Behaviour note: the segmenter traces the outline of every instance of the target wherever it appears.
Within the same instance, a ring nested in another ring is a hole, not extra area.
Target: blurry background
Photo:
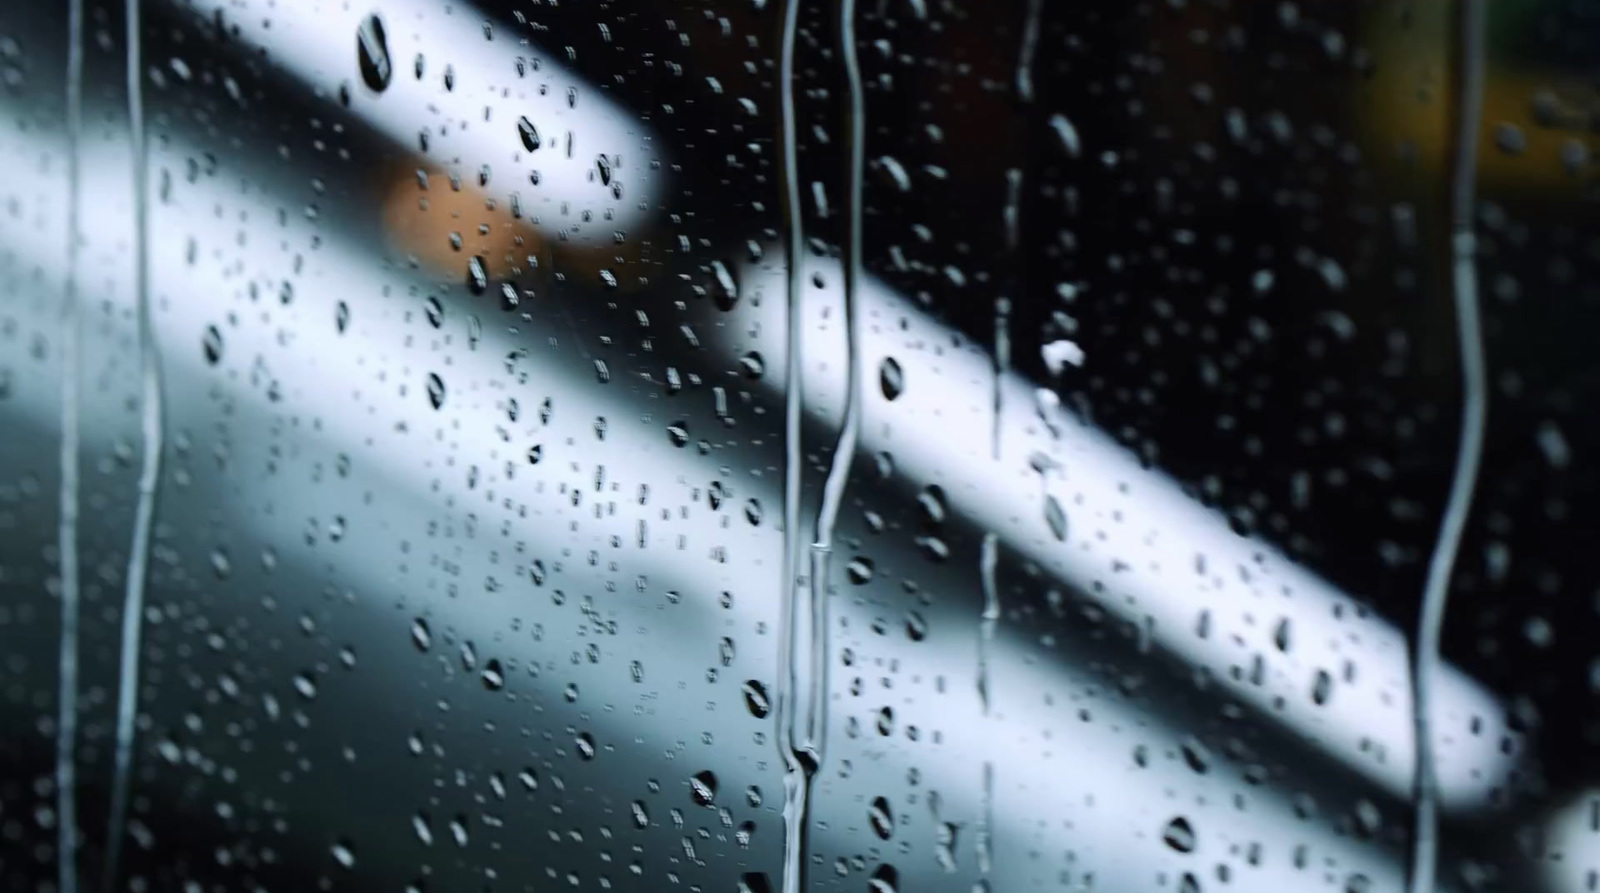
[[[138,240],[123,4],[84,0],[82,136],[67,139],[68,5],[11,2],[0,14],[0,886],[56,890],[65,838],[83,885],[128,890],[770,890],[782,885],[784,776],[773,705],[780,675],[786,393],[803,395],[801,531],[808,544],[843,412],[848,356],[841,247],[850,237],[848,86],[834,3],[799,0],[793,73],[801,268],[787,270],[779,90],[784,0],[697,3],[145,0],[137,25],[148,149],[145,238],[152,340],[139,339]],[[1458,37],[1450,2],[857,0],[854,19],[864,107],[859,356],[862,424],[833,544],[825,676],[828,734],[807,821],[810,887],[843,890],[1404,890],[1415,756],[1407,652],[1457,450],[1461,395],[1447,243]],[[1452,587],[1434,709],[1442,799],[1440,889],[1594,891],[1600,866],[1596,499],[1600,231],[1594,209],[1598,6],[1570,0],[1490,0],[1475,220],[1490,385],[1488,447]],[[62,419],[68,393],[79,415],[78,634],[62,641]],[[119,684],[135,693],[127,823],[111,821]],[[141,468],[159,457],[149,552],[134,548]],[[61,835],[58,746],[76,770],[77,834]],[[141,431],[152,404],[138,373],[147,356],[161,369],[159,439]],[[61,728],[63,650],[77,654],[76,729]],[[71,157],[81,165],[77,261],[68,256]],[[789,273],[800,281],[804,334],[787,335]]]

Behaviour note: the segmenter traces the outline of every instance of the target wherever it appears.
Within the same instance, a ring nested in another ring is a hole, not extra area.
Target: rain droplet
[[[872,801],[868,814],[869,820],[873,830],[880,839],[887,840],[892,836],[894,824],[894,818],[888,802],[884,797],[880,796]]]
[[[709,807],[714,804],[717,785],[717,777],[709,770],[704,770],[690,777],[691,792],[692,798],[697,804]]]
[[[668,431],[669,437],[674,446],[681,448],[685,446],[689,439],[689,433],[686,422],[682,421],[677,421],[668,426]]]
[[[1332,678],[1327,671],[1319,669],[1316,674],[1312,691],[1312,701],[1319,706],[1326,704],[1331,696]]]
[[[585,760],[593,760],[596,754],[596,747],[592,737],[589,733],[585,732],[579,734],[575,741],[575,748],[581,758]]]
[[[1045,510],[1045,518],[1052,533],[1058,541],[1065,541],[1067,536],[1067,520],[1064,510],[1053,494],[1046,497]]]
[[[1063,115],[1058,113],[1051,116],[1048,123],[1055,134],[1062,150],[1070,157],[1075,159],[1081,157],[1081,143],[1079,135],[1074,125]]]
[[[1185,817],[1179,816],[1172,819],[1163,829],[1162,836],[1165,843],[1174,850],[1184,853],[1188,853],[1194,850],[1196,843],[1195,833],[1189,821]]]
[[[426,652],[431,648],[431,634],[428,623],[423,618],[416,618],[412,626],[411,633],[413,642],[419,651]]]
[[[441,408],[445,398],[445,386],[443,380],[435,373],[430,373],[427,380],[427,392],[430,403],[435,409]]]
[[[712,260],[711,265],[716,284],[713,294],[714,301],[719,309],[723,311],[731,311],[739,299],[739,290],[736,282],[727,267],[719,260]]]
[[[340,841],[332,845],[330,851],[335,860],[345,869],[353,868],[356,862],[354,850],[348,842]]]
[[[899,363],[892,356],[883,360],[880,365],[880,387],[885,399],[892,401],[896,399],[904,392],[904,373]]]
[[[760,719],[764,718],[770,713],[770,701],[765,688],[759,681],[749,680],[742,685],[742,691],[747,708],[753,717]]]
[[[362,79],[373,92],[382,92],[389,84],[392,73],[383,20],[374,12],[363,19],[358,29],[358,65]]]
[[[528,117],[522,116],[517,123],[518,132],[522,143],[527,151],[531,152],[540,149],[541,141],[538,131]]]
[[[912,641],[922,641],[926,636],[928,631],[927,620],[917,611],[912,611],[907,614],[906,625],[907,634]]]
[[[929,485],[918,497],[918,502],[923,514],[924,522],[932,527],[942,524],[947,514],[945,495],[941,487],[937,485]]]
[[[223,351],[223,337],[220,331],[215,325],[207,326],[203,339],[203,347],[204,355],[208,363],[215,365],[221,358]]]
[[[892,734],[895,726],[894,713],[891,707],[886,706],[880,709],[876,721],[876,729],[881,736],[888,736]]]
[[[491,691],[498,691],[504,688],[505,680],[500,662],[496,659],[491,659],[487,663],[482,674],[482,680],[485,688]]]
[[[1188,735],[1180,742],[1180,747],[1184,760],[1191,769],[1197,773],[1204,774],[1208,771],[1211,760],[1210,751],[1199,739],[1192,735]]]
[[[482,255],[474,255],[469,259],[468,266],[467,284],[472,294],[481,295],[487,290],[488,278],[486,263]]]
[[[868,886],[869,893],[898,893],[898,872],[893,866],[886,863],[879,866],[873,873],[869,879]]]
[[[874,566],[871,560],[864,556],[856,556],[851,558],[846,567],[847,576],[854,585],[863,585],[872,579],[874,572]]]

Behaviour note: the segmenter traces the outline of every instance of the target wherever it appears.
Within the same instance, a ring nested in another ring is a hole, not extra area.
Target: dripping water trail
[[[998,536],[991,532],[984,535],[980,556],[980,572],[984,603],[980,618],[980,630],[977,676],[977,685],[983,717],[988,718],[990,711],[990,696],[989,659],[997,624],[1000,617],[1000,600],[995,578],[998,561]]]
[[[854,30],[855,0],[836,0],[837,37],[846,83],[845,141],[847,154],[846,189],[846,233],[843,249],[843,309],[847,367],[844,415],[825,481],[812,544],[810,587],[812,640],[810,702],[806,731],[806,746],[820,766],[826,734],[828,639],[829,626],[827,588],[834,532],[858,442],[860,421],[860,367],[858,337],[858,297],[862,248],[862,205],[864,186],[864,102]]]
[[[81,598],[78,554],[80,418],[80,373],[81,331],[77,285],[79,244],[80,152],[82,123],[83,33],[83,0],[70,0],[68,11],[68,44],[65,100],[68,192],[66,270],[61,318],[62,399],[58,546],[61,576],[61,616],[56,763],[58,888],[63,893],[78,893],[76,752]]]
[[[135,216],[134,258],[140,361],[141,419],[143,457],[122,614],[121,655],[115,734],[114,768],[109,815],[104,887],[112,891],[117,877],[130,791],[135,714],[137,709],[143,612],[157,490],[163,450],[163,392],[149,287],[147,180],[148,148],[144,117],[142,79],[141,0],[126,0],[127,102],[132,153],[132,180]]]
[[[1001,615],[1000,598],[996,578],[999,548],[997,535],[990,531],[983,538],[980,556],[980,573],[984,602],[980,617],[977,684],[983,718],[989,719],[991,704],[990,657],[997,625]],[[985,760],[983,767],[983,777],[981,826],[976,841],[978,864],[983,886],[987,889],[992,856],[993,802],[993,762]]]
[[[786,271],[787,325],[786,385],[784,418],[785,434],[784,531],[780,598],[778,674],[774,704],[775,735],[784,767],[784,837],[781,893],[800,893],[806,888],[805,879],[809,796],[815,766],[803,749],[794,701],[799,683],[800,592],[797,577],[799,564],[801,481],[803,457],[801,438],[803,365],[801,351],[803,336],[800,195],[794,95],[794,57],[800,0],[784,0],[779,48],[778,93],[782,188],[780,198]]]
[[[1025,102],[1032,102],[1034,98],[1033,70],[1039,37],[1043,0],[1028,0],[1028,4],[1015,77],[1015,84],[1019,97]]]
[[[1454,566],[1473,498],[1481,462],[1487,415],[1487,373],[1479,316],[1473,213],[1479,133],[1483,101],[1485,0],[1461,0],[1456,12],[1458,28],[1454,154],[1452,159],[1450,205],[1452,284],[1462,376],[1463,406],[1458,454],[1445,511],[1428,569],[1419,619],[1412,677],[1413,721],[1416,755],[1413,783],[1415,812],[1409,884],[1410,893],[1433,893],[1437,870],[1438,796],[1430,694],[1440,660],[1440,638]]]
[[[1010,369],[1011,357],[1010,326],[1011,299],[1002,295],[995,300],[995,322],[991,407],[992,411],[991,455],[994,460],[1000,460],[1001,448],[1004,375]],[[1006,198],[1002,213],[1007,258],[1011,267],[1015,268],[1020,250],[1022,170],[1018,168],[1009,168],[1006,173]],[[1009,284],[1016,285],[1014,278]]]

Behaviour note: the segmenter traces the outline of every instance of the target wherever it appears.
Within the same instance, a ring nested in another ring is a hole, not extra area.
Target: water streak
[[[61,580],[61,618],[56,763],[58,889],[63,893],[78,893],[77,853],[76,760],[81,596],[78,553],[80,418],[80,374],[81,329],[77,288],[77,269],[79,252],[83,54],[83,0],[70,0],[68,7],[68,42],[65,102],[68,188],[66,268],[61,316],[62,405],[61,415],[59,519],[58,540]]]
[[[1450,206],[1453,293],[1462,376],[1463,406],[1458,454],[1445,511],[1429,565],[1419,618],[1412,677],[1413,721],[1416,755],[1413,784],[1415,814],[1409,884],[1410,893],[1433,893],[1437,871],[1438,793],[1430,691],[1439,670],[1441,633],[1454,566],[1479,475],[1487,416],[1487,373],[1479,316],[1473,213],[1477,167],[1477,143],[1481,123],[1484,80],[1485,3],[1481,0],[1462,0],[1458,8],[1455,127]]]
[[[844,415],[824,484],[822,502],[817,516],[811,555],[810,597],[812,614],[811,697],[804,745],[820,766],[826,736],[828,617],[827,585],[834,532],[859,437],[860,415],[860,364],[858,342],[858,290],[861,271],[865,120],[863,92],[854,29],[855,0],[837,0],[837,39],[846,81],[845,143],[847,152],[846,229],[843,250],[843,306],[847,371]]]
[[[1035,97],[1033,78],[1033,71],[1039,36],[1043,4],[1043,0],[1029,0],[1024,25],[1021,45],[1015,77],[1016,87],[1019,97],[1025,102],[1032,102]]]
[[[141,423],[143,457],[122,612],[121,653],[115,734],[114,768],[108,823],[104,886],[108,893],[115,887],[127,815],[138,695],[142,625],[157,490],[163,450],[163,392],[149,287],[147,180],[148,146],[144,116],[142,79],[141,0],[126,0],[126,57],[127,105],[132,156],[132,182],[135,218],[134,258],[140,361]]]
[[[996,575],[999,553],[998,536],[990,531],[983,537],[980,555],[980,575],[984,601],[980,617],[977,683],[983,718],[989,718],[992,698],[990,671],[990,656],[1001,611]],[[976,851],[981,882],[986,889],[992,861],[992,830],[994,826],[993,805],[994,769],[992,762],[986,760],[983,765],[981,816],[976,842]]]
[[[815,767],[799,746],[794,700],[799,681],[797,650],[799,591],[797,584],[800,536],[801,480],[804,459],[801,440],[803,367],[800,347],[803,336],[801,211],[794,95],[794,57],[800,0],[785,0],[782,10],[778,73],[779,135],[782,188],[779,199],[784,231],[783,246],[786,266],[787,342],[784,427],[785,431],[784,532],[778,644],[778,676],[774,697],[774,721],[779,752],[784,764],[784,837],[781,893],[800,893],[806,888],[805,879],[809,797]]]

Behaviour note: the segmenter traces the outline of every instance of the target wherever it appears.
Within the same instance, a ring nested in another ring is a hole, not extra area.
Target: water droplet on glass
[[[868,813],[868,818],[874,832],[880,839],[887,840],[892,836],[894,824],[893,814],[886,798],[879,796],[872,801]]]
[[[723,262],[719,260],[712,260],[711,264],[716,286],[712,294],[717,307],[723,311],[732,310],[739,298],[739,288],[731,273]]]
[[[1045,509],[1045,518],[1052,533],[1058,541],[1065,541],[1067,536],[1067,519],[1064,511],[1054,494],[1046,496]]]
[[[855,585],[863,585],[872,579],[874,572],[874,566],[871,560],[864,556],[853,556],[847,564],[846,571],[848,579]]]
[[[341,841],[334,844],[330,849],[332,855],[339,865],[346,869],[353,868],[356,862],[354,850],[349,843]]]
[[[717,785],[717,779],[714,773],[709,770],[704,770],[690,777],[691,795],[694,801],[699,805],[709,807],[714,804]]]
[[[538,131],[528,117],[522,116],[517,123],[518,132],[522,143],[526,150],[530,152],[538,150],[541,144],[541,140]]]
[[[880,389],[886,399],[892,401],[898,398],[904,392],[904,374],[900,365],[893,357],[883,359],[880,365]]]
[[[747,680],[742,687],[742,691],[747,708],[753,717],[760,719],[766,717],[770,711],[770,701],[765,688],[760,682],[753,680]]]
[[[1178,816],[1169,821],[1163,830],[1162,835],[1164,842],[1173,849],[1179,852],[1188,853],[1194,850],[1196,843],[1195,832],[1186,817]]]
[[[1071,158],[1075,159],[1081,157],[1081,143],[1079,135],[1074,125],[1063,115],[1058,113],[1051,116],[1048,123],[1055,135],[1060,148]]]
[[[924,523],[930,526],[937,526],[943,523],[947,515],[946,501],[944,491],[937,485],[930,485],[919,494],[918,499],[919,506],[922,511]]]
[[[428,623],[423,618],[416,618],[413,623],[411,631],[412,640],[419,651],[427,652],[431,646],[431,634]]]
[[[678,421],[668,425],[668,429],[669,438],[674,446],[681,448],[686,445],[689,439],[689,433],[686,422],[682,421]]]
[[[215,325],[207,326],[203,339],[203,352],[208,363],[215,365],[221,358],[223,351],[223,337],[220,331]]]
[[[908,637],[913,641],[922,641],[926,636],[928,631],[927,620],[917,611],[912,611],[907,614],[906,627]]]
[[[445,398],[445,386],[443,380],[435,373],[430,373],[427,380],[427,393],[430,404],[436,409],[441,408]]]
[[[1319,706],[1326,704],[1331,695],[1332,679],[1327,671],[1318,669],[1315,677],[1312,690],[1312,701]]]
[[[389,84],[392,74],[392,69],[383,20],[374,12],[362,20],[357,32],[358,65],[363,82],[374,92],[382,92]]]
[[[491,691],[498,691],[504,688],[505,680],[500,662],[496,659],[491,659],[487,663],[482,674],[482,680],[485,688]]]
[[[1203,774],[1208,771],[1211,759],[1210,751],[1199,739],[1192,735],[1188,735],[1180,742],[1180,747],[1184,760],[1191,769],[1197,773]]]
[[[480,255],[474,255],[468,260],[467,284],[472,294],[481,295],[488,289],[488,276],[485,259]]]

